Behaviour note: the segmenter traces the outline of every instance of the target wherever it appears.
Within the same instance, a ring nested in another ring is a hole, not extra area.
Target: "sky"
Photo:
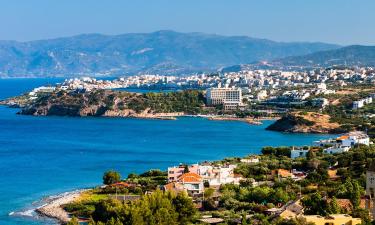
[[[232,36],[233,35],[241,35],[287,42],[294,41],[325,42],[346,45],[352,44],[375,45],[375,0],[369,0],[184,0],[44,0],[0,0],[0,40],[9,40],[26,41],[69,36],[86,33],[116,34],[146,32],[151,32],[159,30],[173,30],[181,32],[200,32]]]

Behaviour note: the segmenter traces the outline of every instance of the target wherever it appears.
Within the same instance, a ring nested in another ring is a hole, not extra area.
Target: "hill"
[[[159,31],[151,33],[132,33],[114,36],[97,34],[88,34],[64,38],[26,42],[0,41],[0,77],[28,77],[98,75],[118,75],[144,73],[177,74],[214,70],[218,68],[238,64],[243,64],[263,60],[269,60],[291,56],[308,54],[319,51],[335,49],[340,46],[323,43],[286,43],[276,42],[264,39],[259,39],[242,36],[225,36],[197,33],[180,33],[172,31]]]
[[[273,61],[273,65],[286,66],[302,66],[306,67],[313,66],[322,66],[324,67],[338,65],[357,66],[375,66],[375,46],[366,46],[354,45],[337,49],[317,52],[309,54],[302,56],[293,56]]]

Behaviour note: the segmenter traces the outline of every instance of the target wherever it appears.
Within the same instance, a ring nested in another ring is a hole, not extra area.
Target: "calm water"
[[[44,220],[29,216],[32,208],[39,204],[38,200],[46,196],[76,189],[100,184],[103,171],[110,169],[116,169],[124,175],[130,172],[142,172],[148,169],[156,168],[165,169],[169,166],[181,163],[193,163],[205,160],[213,160],[231,156],[244,156],[251,153],[259,153],[260,147],[268,145],[303,145],[327,136],[318,135],[285,134],[263,130],[270,122],[260,126],[249,125],[239,122],[209,121],[205,119],[193,118],[182,118],[175,121],[141,120],[133,119],[99,118],[36,117],[15,115],[18,109],[0,108],[0,224],[13,225],[20,224],[53,224],[52,220]],[[0,99],[22,93],[40,85],[62,81],[58,79],[20,79],[16,80],[0,80]],[[10,216],[11,211],[15,213]]]

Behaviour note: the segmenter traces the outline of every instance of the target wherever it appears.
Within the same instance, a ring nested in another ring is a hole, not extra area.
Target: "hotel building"
[[[226,110],[234,110],[241,106],[242,106],[242,92],[240,88],[209,88],[206,93],[207,103],[209,106],[223,105],[225,111]]]

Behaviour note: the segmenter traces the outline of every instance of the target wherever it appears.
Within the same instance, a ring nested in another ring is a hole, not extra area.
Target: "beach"
[[[50,200],[44,205],[36,209],[36,212],[42,216],[43,216],[55,219],[59,221],[59,222],[63,224],[67,223],[70,219],[70,217],[68,213],[61,207],[64,205],[70,203],[78,199],[80,196],[82,192],[87,191],[87,189],[83,190],[79,190],[71,192],[64,193],[55,197]]]

